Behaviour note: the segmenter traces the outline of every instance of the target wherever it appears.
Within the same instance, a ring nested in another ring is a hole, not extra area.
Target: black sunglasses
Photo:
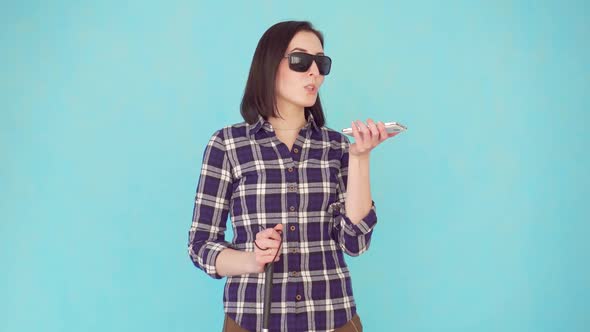
[[[294,71],[299,72],[306,72],[311,66],[314,60],[318,68],[320,74],[325,76],[329,74],[331,67],[332,61],[328,56],[322,55],[312,55],[307,53],[299,52],[293,52],[284,57],[289,59],[289,68]]]

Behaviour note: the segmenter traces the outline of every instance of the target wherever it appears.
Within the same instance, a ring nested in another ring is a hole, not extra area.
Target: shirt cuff
[[[367,215],[357,224],[354,224],[346,214],[345,204],[340,202],[336,202],[330,205],[329,211],[331,210],[333,216],[335,220],[335,226],[339,229],[343,228],[348,233],[352,235],[364,235],[372,231],[375,226],[377,222],[376,209],[374,201],[372,201],[371,208]]]
[[[220,279],[224,277],[217,273],[216,265],[216,261],[218,256],[223,250],[227,248],[231,248],[231,244],[227,242],[223,241],[218,242],[213,241],[205,243],[200,249],[200,252],[194,255],[197,259],[198,266],[211,277],[215,279]]]

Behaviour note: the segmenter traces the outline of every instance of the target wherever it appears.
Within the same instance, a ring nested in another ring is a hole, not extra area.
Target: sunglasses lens
[[[307,71],[310,66],[314,58],[310,55],[305,53],[291,53],[289,57],[289,65],[290,69],[291,69],[298,72],[303,72]]]
[[[311,66],[314,60],[314,56],[306,53],[298,52],[294,52],[289,55],[289,65],[290,69],[299,72],[304,72],[308,70]],[[319,73],[322,75],[328,75],[330,71],[331,67],[331,60],[329,57],[321,55],[316,55],[315,60],[318,67]]]
[[[325,56],[317,56],[316,59],[316,63],[318,67],[319,71],[320,74],[325,76],[329,74],[331,67],[331,60],[329,57]]]

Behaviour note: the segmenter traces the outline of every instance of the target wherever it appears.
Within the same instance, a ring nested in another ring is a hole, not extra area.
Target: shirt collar
[[[264,119],[265,118],[258,113],[257,121],[250,125],[249,126],[249,135],[253,136],[261,129],[263,128],[268,131],[273,131],[272,126],[268,120]],[[310,128],[315,131],[319,130],[319,128],[315,122],[312,113],[307,109],[305,109],[305,113],[307,116],[307,122],[303,128],[308,129]]]

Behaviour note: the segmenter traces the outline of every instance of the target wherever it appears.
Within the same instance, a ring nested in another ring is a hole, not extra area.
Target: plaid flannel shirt
[[[350,141],[342,134],[325,126],[318,129],[311,113],[306,111],[307,124],[302,128],[291,150],[277,138],[271,124],[261,116],[252,124],[243,122],[222,128],[214,133],[206,146],[196,192],[188,245],[189,256],[195,265],[214,278],[223,278],[216,272],[215,261],[220,252],[227,248],[253,252],[255,236],[261,229],[283,224],[283,246],[279,261],[274,264],[271,313],[269,323],[269,331],[329,331],[345,324],[356,312],[351,279],[343,253],[356,257],[368,250],[373,229],[377,221],[374,200],[370,211],[359,224],[353,224],[346,215],[345,202]],[[264,273],[227,276],[223,297],[224,311],[241,326],[250,331],[259,331],[262,327]],[[228,213],[230,217],[234,235],[231,242],[226,241],[225,234]]]

